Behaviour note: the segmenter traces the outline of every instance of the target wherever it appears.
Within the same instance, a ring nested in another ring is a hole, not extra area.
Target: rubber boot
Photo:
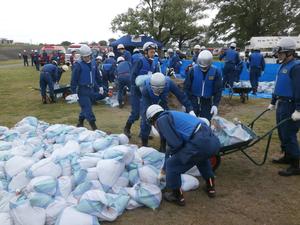
[[[42,97],[42,102],[43,104],[47,104],[47,100],[45,96]]]
[[[148,147],[148,138],[141,138],[142,146],[147,147]]]
[[[282,170],[277,173],[281,176],[287,176],[300,175],[299,159],[291,159],[291,163],[289,167],[286,170]]]
[[[79,119],[78,122],[77,127],[84,127],[84,119]]]
[[[173,202],[180,206],[184,206],[185,204],[185,200],[182,192],[181,189],[174,189],[176,190],[171,190],[173,191],[163,193],[163,196],[165,200],[169,202]]]
[[[291,164],[291,158],[285,153],[284,152],[284,156],[283,156],[278,159],[274,159],[273,158],[272,163],[277,164]]]
[[[89,123],[91,127],[91,128],[93,131],[97,130],[97,127],[95,121],[90,121]]]
[[[56,103],[56,99],[55,96],[50,96],[50,103]]]
[[[210,179],[206,180],[206,189],[207,193],[210,198],[214,198],[216,196],[215,183],[214,178],[208,178]]]
[[[125,135],[129,138],[131,138],[131,132],[130,131],[132,124],[127,121],[127,122],[124,128],[124,131],[123,131]]]

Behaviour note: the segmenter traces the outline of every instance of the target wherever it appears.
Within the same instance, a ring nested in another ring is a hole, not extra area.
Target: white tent
[[[251,43],[247,46],[246,45],[246,49],[253,49],[254,47],[258,47],[261,49],[266,49],[264,50],[271,49],[272,49],[276,47],[279,40],[287,36],[262,36],[260,37],[252,37],[249,42]],[[297,49],[300,49],[300,35],[298,36],[290,36],[296,41],[297,45]]]

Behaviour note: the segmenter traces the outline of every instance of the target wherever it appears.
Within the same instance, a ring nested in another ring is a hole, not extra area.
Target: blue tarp
[[[123,44],[126,48],[130,48],[143,47],[143,45],[147,42],[153,42],[157,44],[158,48],[159,48],[163,47],[162,43],[159,42],[150,37],[142,35],[137,37],[133,35],[126,35],[111,43],[110,46],[115,47],[117,47],[118,44]]]
[[[276,77],[276,75],[280,65],[278,64],[266,64],[265,70],[261,77],[260,76],[260,81],[274,81]],[[184,79],[186,75],[185,72],[186,67],[191,64],[192,64],[192,60],[183,60],[182,63],[182,65],[180,69],[180,75],[177,75],[177,77],[181,77]],[[243,71],[242,72],[240,78],[242,80],[249,80],[249,72],[246,67],[246,63],[244,63]],[[167,61],[168,60],[164,60],[162,65],[161,68],[161,69],[164,74],[166,73]],[[214,62],[213,65],[214,65],[222,70],[224,66],[224,63],[222,62]]]

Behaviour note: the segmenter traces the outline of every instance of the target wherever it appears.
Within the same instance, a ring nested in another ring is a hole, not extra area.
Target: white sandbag
[[[109,136],[102,138],[98,139],[93,142],[93,147],[95,151],[101,151],[109,147],[114,145],[118,145],[119,143],[119,141],[114,138],[110,136]]]
[[[79,99],[77,94],[70,94],[72,95],[68,95],[65,99],[66,100],[68,104],[72,104],[77,102],[78,100]]]
[[[198,166],[195,166],[193,167],[189,170],[186,172],[184,173],[195,177],[196,176],[201,176],[201,174],[197,167]]]
[[[96,167],[97,164],[100,159],[101,158],[97,158],[88,156],[85,156],[81,157],[78,161],[78,162],[80,166],[80,168],[85,169],[89,168]]]
[[[9,130],[9,128],[2,126],[0,126],[0,139],[2,135]]]
[[[211,123],[212,125],[212,129],[215,135],[219,138],[221,145],[222,146],[226,146],[241,142],[248,141],[251,137],[251,136],[247,131],[242,128],[241,124],[235,124],[221,117],[217,116],[214,116]]]
[[[29,124],[24,124],[24,125],[16,127],[13,128],[13,130],[20,133],[21,134],[23,134],[33,132],[36,130],[36,127],[32,126]]]
[[[16,191],[17,189],[21,190],[23,189],[29,184],[30,180],[27,176],[26,172],[24,171],[21,172],[13,177],[8,186],[8,190],[11,191]]]
[[[12,219],[10,215],[10,213],[6,212],[1,213],[0,211],[0,224],[3,225],[13,225],[13,223]]]
[[[132,149],[132,146],[128,145],[118,145],[116,146],[110,147],[104,150],[103,155],[103,159],[114,159],[125,162],[125,165],[127,165],[131,163],[134,158],[134,146]]]
[[[144,206],[131,198],[128,203],[126,207],[127,210],[131,210]]]
[[[62,124],[54,124],[56,125],[52,125],[48,127],[45,131],[46,135],[48,139],[54,138],[58,136],[64,132],[67,126]]]
[[[88,130],[85,131],[80,133],[78,139],[79,142],[89,142],[94,141],[97,137],[98,136],[96,132]]]
[[[25,125],[31,125],[29,126],[37,127],[39,123],[38,119],[35,117],[29,116],[24,118],[16,124],[15,127],[19,127]]]
[[[23,145],[18,145],[20,146],[13,147],[11,150],[12,154],[16,156],[31,157],[33,153],[33,148],[31,148],[27,146]]]
[[[64,198],[56,197],[53,202],[49,204],[47,208],[46,209],[46,225],[55,225],[55,223],[60,213],[68,206]]]
[[[125,163],[114,159],[106,159],[104,160],[100,160],[97,165],[97,171],[99,180],[102,185],[104,190],[106,191],[113,187],[116,182],[121,175],[124,171],[125,167]]]
[[[20,133],[16,131],[12,130],[10,130],[6,131],[6,132],[2,134],[1,139],[1,140],[11,142],[19,138],[20,137]]]
[[[43,208],[33,207],[30,205],[29,200],[21,200],[17,201],[11,201],[10,204],[10,214],[14,223],[14,225],[43,225],[45,224],[46,216],[45,211]]]
[[[68,141],[64,146],[64,147],[60,149],[56,149],[52,154],[51,158],[55,161],[60,161],[58,160],[64,159],[70,156],[77,155],[81,154],[80,153],[80,148],[79,144],[75,141]]]
[[[84,142],[80,143],[80,152],[81,154],[90,153],[94,152],[93,143],[92,141],[88,142]]]
[[[61,159],[57,161],[54,162],[57,164],[61,167],[62,171],[62,176],[71,176],[72,174],[72,165],[71,160],[72,162],[72,157],[68,158]]]
[[[144,205],[152,209],[158,208],[160,204],[162,198],[162,194],[160,189],[158,186],[151,184],[143,183],[139,183],[130,188],[125,188],[125,189],[130,196],[132,198],[139,203]]]
[[[26,170],[27,169],[32,165],[35,163],[34,160],[28,157],[16,156],[15,156],[11,158],[6,162],[5,167],[6,174],[10,177],[12,177],[21,172]]]
[[[96,216],[102,221],[114,221],[118,216],[122,214],[125,209],[127,205],[129,200],[129,196],[125,195],[120,195],[108,194],[102,191],[98,190],[90,190],[92,191],[87,191],[81,198],[77,206],[76,205],[77,210],[78,210],[85,213]]]
[[[75,198],[79,200],[84,193],[90,190],[96,190],[94,189],[101,190],[102,190],[102,187],[100,182],[95,180],[93,181],[86,181],[80,184],[76,187],[72,193],[72,194]]]
[[[32,207],[47,208],[49,204],[50,204],[55,200],[51,196],[46,194],[36,192],[32,192],[28,194],[28,198]]]
[[[58,185],[56,195],[59,196],[63,197],[63,198],[67,199],[67,198],[72,191],[72,181],[71,177],[67,176],[62,176],[60,177],[59,177],[57,181],[58,183]]]
[[[142,164],[147,165],[151,165],[159,169],[162,167],[165,156],[165,154],[157,151],[156,149],[148,147],[142,147],[136,150],[136,157],[142,160]]]
[[[146,165],[144,166],[139,167],[136,169],[134,169],[129,172],[129,178],[131,185],[133,185],[140,182],[153,184],[159,186],[160,183],[158,179],[158,175],[160,171],[160,170],[151,165]]]
[[[98,178],[97,168],[95,167],[91,168],[88,168],[87,171],[87,177],[86,177],[88,181],[95,180],[99,179]]]
[[[50,195],[50,196],[54,196],[56,194],[57,188],[57,180],[54,178],[50,176],[41,176],[33,178],[27,186],[27,188],[26,188],[28,192],[33,192],[33,191]]]
[[[15,156],[10,152],[12,151],[9,150],[5,150],[7,151],[0,151],[0,161],[7,161],[11,158]]]
[[[73,182],[74,186],[76,186],[86,181],[87,175],[87,170],[83,169],[78,170],[74,171],[73,176]]]
[[[182,184],[181,187],[182,191],[186,191],[185,192],[197,189],[199,186],[199,180],[196,178],[190,175],[186,174],[182,174],[181,177]]]
[[[12,199],[16,198],[16,197],[15,193],[11,193],[6,191],[1,190],[3,191],[0,191],[0,212],[3,213],[7,212],[8,213],[10,209],[9,207],[9,203]]]
[[[129,144],[129,138],[124,134],[120,134],[118,135],[119,143],[120,145],[124,145]]]
[[[61,176],[62,172],[62,171],[61,167],[53,162],[50,158],[45,158],[47,159],[43,159],[32,165],[27,172],[27,175],[32,178],[34,177],[43,176],[50,176],[54,178]]]
[[[9,142],[4,141],[0,141],[0,151],[9,150],[12,148],[12,144]]]
[[[76,208],[72,207],[69,207],[65,208],[58,218],[55,224],[56,225],[70,225],[70,221],[72,225],[100,225],[97,219],[97,217],[84,213],[78,211]]]

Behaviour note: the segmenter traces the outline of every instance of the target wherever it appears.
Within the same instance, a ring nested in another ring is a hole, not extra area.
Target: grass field
[[[262,167],[255,166],[239,152],[231,155],[223,156],[220,168],[216,171],[217,198],[210,200],[202,190],[204,183],[200,178],[201,189],[185,194],[187,205],[181,208],[163,201],[161,207],[154,211],[147,208],[142,208],[124,213],[116,222],[103,224],[128,225],[196,225],[200,224],[209,225],[255,225],[300,225],[299,207],[300,203],[300,177],[283,178],[277,175],[277,171],[284,167],[272,165],[269,161]],[[10,127],[23,118],[30,115],[51,123],[57,123],[76,124],[79,110],[79,106],[75,104],[70,105],[61,100],[56,104],[42,105],[39,93],[31,87],[38,87],[39,74],[32,68],[16,67],[0,68],[0,125]],[[220,114],[227,119],[238,118],[242,121],[249,121],[266,108],[270,100],[252,100],[242,105],[236,97],[232,101],[224,100],[220,108]],[[124,109],[112,108],[102,104],[97,104],[94,109],[99,129],[109,132],[120,133],[129,114],[130,109],[127,105]],[[274,125],[274,112],[271,112],[258,122],[255,129],[257,133],[263,133]],[[262,159],[265,142],[262,142],[250,149],[252,155],[258,159]],[[277,134],[275,134],[270,149],[270,158],[279,156],[279,144]],[[136,123],[133,128],[134,137],[131,142],[139,144],[137,136],[140,123]],[[70,72],[63,75],[62,84],[70,81]],[[154,147],[158,147],[158,139],[150,142]]]

